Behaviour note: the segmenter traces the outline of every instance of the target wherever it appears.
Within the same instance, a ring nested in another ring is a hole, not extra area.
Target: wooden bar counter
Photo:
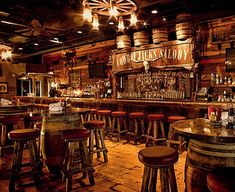
[[[88,98],[69,98],[71,105],[75,107],[83,107],[103,109],[118,110],[124,110],[128,112],[137,111],[142,111],[148,113],[156,113],[160,112],[165,114],[166,116],[174,114],[179,114],[187,116],[188,118],[192,118],[203,117],[207,113],[207,109],[210,104],[216,107],[220,107],[226,110],[228,105],[228,102],[212,102],[190,101],[163,100],[143,99],[120,99],[106,98],[102,99]],[[18,100],[19,98],[21,102],[26,102],[34,100],[34,105],[37,109],[37,107],[46,107],[50,103],[62,101],[66,98],[64,97],[53,98],[47,97],[33,97],[35,98],[29,97],[17,96]]]

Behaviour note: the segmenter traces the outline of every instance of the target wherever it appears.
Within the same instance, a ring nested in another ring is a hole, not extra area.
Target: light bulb
[[[116,17],[120,14],[119,13],[117,9],[116,5],[112,5],[109,11],[110,16],[112,17],[112,16]]]
[[[123,17],[119,17],[118,30],[119,31],[123,31],[125,28],[123,20]]]
[[[4,60],[11,59],[12,55],[11,51],[7,50],[5,50],[1,52],[1,59]]]
[[[87,20],[88,22],[92,22],[92,13],[89,7],[87,6],[84,7],[83,16],[84,20]]]
[[[93,19],[92,25],[94,30],[99,30],[99,26],[98,15],[96,14],[94,14]]]
[[[136,25],[136,24],[138,20],[137,21],[137,17],[135,13],[136,12],[132,12],[130,20],[130,24],[131,26]]]

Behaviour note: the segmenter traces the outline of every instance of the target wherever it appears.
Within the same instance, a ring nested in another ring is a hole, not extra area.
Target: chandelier
[[[8,59],[12,60],[12,59],[11,56],[12,58],[11,47],[5,45],[1,45],[0,43],[0,59],[3,60],[7,61]]]
[[[99,26],[98,15],[109,16],[110,18],[114,17],[114,18],[118,19],[118,29],[119,31],[123,31],[125,29],[123,17],[129,15],[131,16],[130,21],[130,26],[136,24],[137,22],[137,18],[136,13],[137,7],[135,3],[131,0],[83,0],[83,8],[84,6],[83,15],[84,20],[86,20],[92,23],[93,29],[99,30]]]

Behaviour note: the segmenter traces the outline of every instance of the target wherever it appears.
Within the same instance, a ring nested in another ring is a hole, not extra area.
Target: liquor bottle
[[[228,116],[228,128],[233,128],[234,124],[234,118],[235,116],[233,107],[231,107],[230,109],[229,107]]]

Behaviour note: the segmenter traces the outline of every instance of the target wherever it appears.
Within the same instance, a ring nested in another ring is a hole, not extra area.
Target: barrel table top
[[[233,129],[225,128],[227,127],[220,125],[222,126],[217,127],[210,123],[210,120],[202,118],[197,118],[195,119],[191,119],[181,120],[174,123],[172,125],[175,132],[181,135],[189,137],[190,139],[194,139],[200,141],[210,143],[216,143],[214,144],[221,143],[235,143],[235,130]]]

